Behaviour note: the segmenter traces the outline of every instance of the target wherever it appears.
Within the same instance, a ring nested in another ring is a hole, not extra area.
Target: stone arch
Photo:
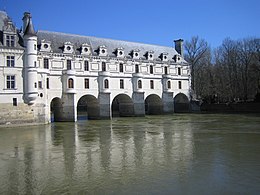
[[[189,109],[190,103],[188,97],[184,94],[182,93],[177,94],[174,98],[174,112],[180,113],[184,112],[188,112],[191,110]]]
[[[152,94],[148,96],[145,100],[145,113],[149,115],[158,115],[163,113],[163,105],[162,100],[159,96],[155,94]]]
[[[77,112],[78,120],[89,119],[99,119],[100,115],[100,108],[98,99],[95,96],[91,95],[84,95],[78,100],[77,107]]]
[[[50,104],[51,121],[51,122],[55,122],[62,121],[62,102],[60,98],[57,97],[53,98]]]
[[[112,109],[111,107],[112,113],[112,117],[120,117],[124,116],[125,117],[130,116],[134,116],[134,105],[132,100],[128,95],[124,94],[119,94],[113,99],[112,104]]]

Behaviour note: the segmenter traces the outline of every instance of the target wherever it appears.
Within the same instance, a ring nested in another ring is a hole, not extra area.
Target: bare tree
[[[190,63],[191,69],[191,87],[194,93],[198,95],[197,93],[196,82],[199,82],[196,80],[200,80],[201,79],[196,77],[199,75],[200,75],[202,67],[203,67],[202,59],[206,57],[207,55],[205,54],[209,54],[210,49],[207,42],[203,39],[199,39],[199,37],[197,36],[193,36],[190,41],[185,41],[184,45],[186,52],[186,60]]]

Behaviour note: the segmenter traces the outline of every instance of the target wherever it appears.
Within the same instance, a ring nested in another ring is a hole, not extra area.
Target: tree
[[[201,95],[196,93],[199,91],[200,91],[200,87],[204,87],[201,85],[197,85],[195,84],[201,80],[202,72],[204,64],[203,60],[208,59],[210,55],[210,49],[207,42],[203,39],[199,39],[199,37],[197,36],[193,36],[190,41],[185,41],[184,45],[186,52],[185,59],[189,62],[191,69],[191,88],[194,94],[199,95]]]

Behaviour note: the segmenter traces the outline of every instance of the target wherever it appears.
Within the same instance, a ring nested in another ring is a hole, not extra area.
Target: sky
[[[0,0],[0,10],[5,10],[18,28],[22,27],[22,21],[23,13],[27,11],[32,14],[33,22],[35,29],[91,36],[121,40],[168,46],[172,47],[174,40],[179,39],[190,40],[194,35],[207,41],[212,48],[219,47],[225,38],[230,38],[235,40],[249,37],[260,38],[260,0],[167,0],[68,0],[7,0]]]

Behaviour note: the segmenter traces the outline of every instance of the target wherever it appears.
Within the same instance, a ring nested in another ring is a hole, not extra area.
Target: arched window
[[[104,88],[107,89],[109,88],[109,82],[106,78],[104,81]]]
[[[68,88],[74,88],[74,82],[72,78],[69,78],[68,81]]]
[[[170,89],[171,87],[171,81],[167,81],[167,88]]]
[[[142,81],[140,80],[138,80],[138,88],[141,89],[142,87]]]

